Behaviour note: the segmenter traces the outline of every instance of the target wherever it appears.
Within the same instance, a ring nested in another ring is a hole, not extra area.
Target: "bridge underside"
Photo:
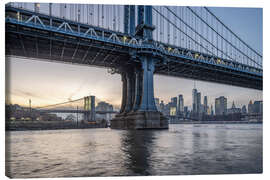
[[[17,27],[11,25],[6,28],[7,32],[6,35],[6,55],[17,56],[27,58],[31,58],[55,62],[76,64],[96,66],[103,67],[109,67],[113,68],[118,66],[120,64],[127,63],[126,58],[127,50],[120,46],[111,46],[98,41],[91,40],[50,32],[34,30],[19,26]],[[119,50],[115,51],[116,47]]]
[[[119,45],[101,42],[97,40],[90,40],[86,38],[77,37],[69,35],[43,31],[32,29],[18,25],[10,24],[6,24],[6,55],[17,56],[27,58],[31,58],[56,62],[77,64],[102,67],[113,68],[117,69],[119,66],[137,64],[139,60],[130,58],[130,52],[134,51],[134,49]],[[154,73],[156,74],[172,76],[218,83],[254,89],[262,90],[262,77],[255,74],[251,74],[247,72],[243,72],[216,65],[192,60],[185,57],[176,57],[167,55],[163,57],[163,60],[159,60],[155,62],[155,68]]]

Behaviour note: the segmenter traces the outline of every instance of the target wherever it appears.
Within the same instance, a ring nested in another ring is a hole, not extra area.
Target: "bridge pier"
[[[141,59],[141,66],[139,67],[124,68],[121,73],[123,90],[122,95],[122,104],[120,112],[115,118],[111,120],[111,128],[120,129],[168,129],[168,120],[162,113],[157,110],[154,99],[153,77],[154,71],[154,61],[151,57],[143,56]]]
[[[153,77],[154,72],[155,68],[155,62],[153,56],[152,51],[146,52],[148,51],[137,51],[135,55],[131,55],[130,62],[134,62],[128,67],[121,67],[119,70],[121,74],[122,78],[123,87],[122,98],[122,104],[120,112],[115,118],[111,120],[111,128],[124,129],[168,129],[168,120],[163,114],[158,111],[156,107],[154,98]],[[130,16],[130,26],[128,26],[128,20],[129,18],[128,7],[126,7],[125,16],[125,32],[128,32],[128,27],[130,27],[130,32],[135,32],[135,36],[140,36],[144,41],[145,44],[151,44],[152,39],[152,32],[154,28],[152,24],[152,6],[138,6],[138,24],[136,28],[135,27],[134,18]],[[135,63],[134,58],[139,61],[139,63]]]

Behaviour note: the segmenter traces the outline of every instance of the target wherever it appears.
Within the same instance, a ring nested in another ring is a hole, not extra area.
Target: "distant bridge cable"
[[[171,10],[167,7],[164,7],[175,16],[187,27],[201,38],[211,45],[212,46],[223,54],[230,58],[230,59],[234,59],[233,58],[224,52],[219,49],[214,44],[204,37],[199,33],[195,30],[178,16]],[[201,47],[205,49],[209,52],[214,56],[215,56],[215,54],[207,48],[206,48],[200,43],[199,43],[195,40],[189,36],[186,34],[188,33],[183,33],[186,35],[194,42]],[[178,30],[182,31],[181,29],[177,28]],[[213,33],[212,35],[212,41],[213,39]]]
[[[197,42],[189,35],[188,36],[187,30],[186,28],[186,32],[183,31],[167,18],[157,10],[155,10],[157,9],[153,7],[153,10],[157,13],[163,18],[171,24],[178,30],[183,33],[183,34],[194,42],[198,44],[208,52],[212,55],[215,56],[211,51],[203,46]],[[188,26],[191,30],[191,27],[183,21],[181,20],[186,26],[187,28]],[[208,42],[210,43],[209,40]]]
[[[71,103],[85,99],[83,98],[85,97],[77,99],[70,101],[68,101],[60,103],[48,105],[40,107],[37,107],[37,109],[41,109],[50,107],[62,105],[66,104]]]
[[[247,44],[238,36],[228,27],[216,16],[206,7],[204,7],[212,16],[216,18],[216,20],[220,23],[230,32],[239,40],[250,49],[259,56],[261,57],[263,56],[254,49]]]
[[[189,7],[187,7],[190,11],[202,21],[219,36],[228,43],[232,47],[243,55],[256,64],[260,67],[262,67],[262,65],[251,58],[246,54],[244,53],[240,50],[234,45],[229,41],[226,39],[211,26],[206,22],[195,12]],[[251,48],[236,35],[226,26],[218,19],[217,18],[217,17],[213,15],[213,13],[210,14],[215,17],[223,26],[228,29],[230,33],[231,31],[231,35],[232,34],[237,38],[250,49],[254,51],[259,57],[263,57],[261,55],[256,52],[256,51]],[[170,10],[173,14],[175,13]],[[232,40],[232,35],[231,38]]]

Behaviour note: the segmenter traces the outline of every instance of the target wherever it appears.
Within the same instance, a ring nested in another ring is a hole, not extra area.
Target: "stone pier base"
[[[111,128],[116,129],[168,129],[168,120],[162,113],[155,111],[137,111],[139,112],[134,112],[119,114],[113,119],[111,121]]]

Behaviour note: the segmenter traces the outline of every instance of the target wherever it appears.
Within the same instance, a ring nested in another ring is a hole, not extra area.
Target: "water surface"
[[[140,175],[162,175],[207,174],[242,173],[262,173],[262,124],[228,124],[222,125],[218,124],[178,124],[176,125],[171,125],[169,130],[145,130],[135,131],[103,129],[83,129],[63,130],[29,131],[20,131],[6,132],[6,174],[11,177],[21,178],[32,177],[67,177],[90,176],[117,176]]]

